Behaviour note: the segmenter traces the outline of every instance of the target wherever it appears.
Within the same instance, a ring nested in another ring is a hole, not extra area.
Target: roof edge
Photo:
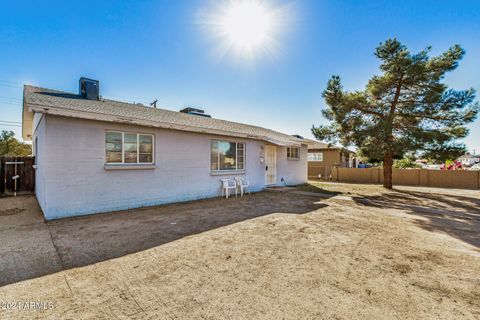
[[[271,138],[265,136],[245,134],[236,132],[212,129],[207,129],[198,127],[182,125],[178,125],[171,123],[152,121],[137,119],[133,120],[125,117],[113,116],[106,114],[98,114],[90,112],[76,111],[54,107],[29,103],[28,106],[28,112],[32,114],[35,112],[70,118],[74,118],[97,121],[111,122],[118,123],[165,129],[181,131],[192,132],[207,134],[226,136],[265,141],[280,146],[301,146],[301,142],[296,143],[292,141],[290,144]]]

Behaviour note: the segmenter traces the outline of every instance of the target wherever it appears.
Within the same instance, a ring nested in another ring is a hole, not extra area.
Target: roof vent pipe
[[[188,107],[180,110],[181,113],[185,113],[187,114],[200,116],[207,117],[211,118],[211,116],[207,114],[205,114],[204,110],[196,108]]]
[[[302,139],[303,141],[304,137],[298,134],[292,134],[292,136],[296,138],[301,139]]]

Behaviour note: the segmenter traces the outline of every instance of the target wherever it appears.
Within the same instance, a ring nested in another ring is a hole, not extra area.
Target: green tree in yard
[[[406,157],[402,158],[404,159],[398,159],[394,160],[393,167],[399,169],[417,168],[421,168],[422,167],[421,165],[414,162],[412,158]]]
[[[424,158],[434,159],[438,161],[443,162],[450,159],[458,159],[460,156],[466,154],[467,150],[464,144],[447,144],[440,148],[428,148],[428,147],[424,149],[420,156]]]
[[[7,131],[3,130],[0,135],[0,156],[27,156],[32,154],[31,145],[18,141],[14,136],[14,131]]]
[[[338,76],[332,76],[323,94],[328,108],[323,110],[323,115],[331,123],[326,126],[313,127],[312,131],[317,139],[335,142],[339,140],[343,145],[355,145],[361,154],[370,158],[382,159],[384,166],[384,187],[392,189],[392,168],[394,158],[401,158],[408,153],[424,152],[431,155],[445,153],[446,150],[464,150],[464,145],[457,143],[456,139],[465,138],[468,134],[467,123],[473,122],[479,111],[479,104],[474,102],[475,94],[474,89],[462,90],[451,90],[442,81],[446,73],[455,69],[465,53],[461,46],[455,45],[437,57],[429,57],[430,47],[415,54],[411,53],[405,46],[395,39],[390,39],[376,47],[375,55],[381,60],[380,69],[382,74],[373,76],[368,82],[364,90],[351,92],[345,91]]]

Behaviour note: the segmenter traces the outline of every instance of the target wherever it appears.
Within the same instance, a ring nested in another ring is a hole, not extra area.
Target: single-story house
[[[460,156],[457,161],[459,161],[465,166],[472,166],[475,164],[480,162],[480,155],[476,154],[471,154],[467,153],[467,154]]]
[[[242,177],[250,181],[251,191],[258,191],[272,185],[292,185],[305,183],[307,179],[307,144],[301,139],[261,127],[207,117],[202,111],[188,108],[178,112],[147,106],[104,99],[99,95],[99,82],[81,77],[79,94],[75,94],[25,85],[23,96],[23,140],[32,140],[35,159],[36,197],[47,220],[82,215],[219,196],[221,192],[220,179]]]
[[[304,139],[308,146],[308,153],[307,157],[308,165],[308,178],[316,178],[329,179],[331,175],[332,169],[334,166],[356,168],[358,165],[355,153],[345,148],[330,145],[320,142],[308,139]]]

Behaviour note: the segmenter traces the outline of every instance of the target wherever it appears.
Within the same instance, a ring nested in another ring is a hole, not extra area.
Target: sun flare
[[[226,13],[221,25],[229,41],[234,45],[242,49],[251,50],[258,46],[263,45],[268,39],[271,26],[271,16],[260,3],[252,1],[246,2],[232,2]]]
[[[273,6],[274,0],[231,0],[218,3],[215,10],[208,10],[208,14],[202,14],[200,23],[208,28],[209,34],[213,36],[215,40],[217,49],[217,55],[221,58],[227,55],[232,55],[242,61],[253,62],[261,56],[267,56],[270,58],[276,58],[279,50],[278,39],[279,34],[283,32],[287,21],[291,15],[288,11],[292,8],[288,5],[278,6]]]

